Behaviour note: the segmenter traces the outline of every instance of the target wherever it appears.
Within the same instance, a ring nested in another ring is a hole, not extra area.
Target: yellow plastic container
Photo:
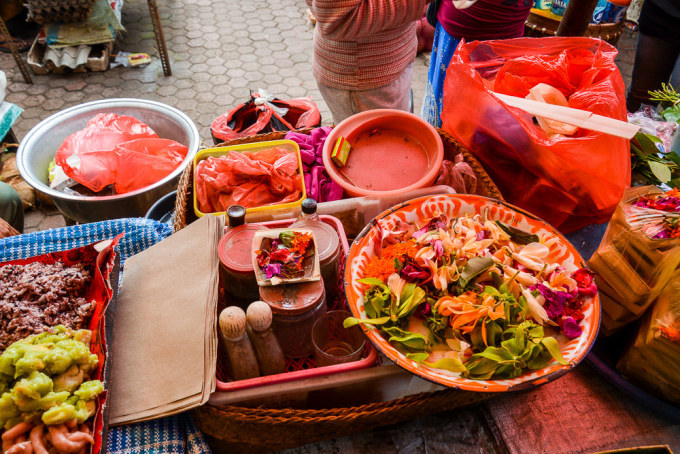
[[[246,213],[262,212],[272,210],[282,210],[299,207],[304,199],[307,197],[304,183],[302,161],[298,144],[290,140],[276,140],[274,141],[259,142],[223,147],[209,148],[198,152],[194,159],[193,167],[194,171],[193,188],[193,202],[195,214],[199,217],[209,214],[218,215],[224,215],[225,212],[206,213],[202,212],[198,209],[196,185],[196,169],[199,162],[213,156],[225,156],[232,152],[248,153],[276,147],[281,147],[296,153],[298,162],[298,172],[300,176],[301,196],[299,200],[292,202],[247,208]]]

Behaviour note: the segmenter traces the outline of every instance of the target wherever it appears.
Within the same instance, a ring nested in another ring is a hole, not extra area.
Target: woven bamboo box
[[[27,4],[29,12],[29,19],[40,24],[59,23],[72,23],[85,21],[89,18],[96,0],[27,0]]]

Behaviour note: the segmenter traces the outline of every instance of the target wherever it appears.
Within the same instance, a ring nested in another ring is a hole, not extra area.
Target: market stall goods
[[[57,251],[0,264],[0,303],[3,349],[0,361],[0,429],[8,430],[2,434],[3,448],[9,452],[47,452],[34,447],[39,443],[49,448],[49,452],[100,452],[107,431],[109,358],[110,352],[106,345],[105,316],[113,291],[108,281],[115,259],[114,249],[123,234],[114,238],[64,251]]]
[[[194,164],[194,208],[198,217],[208,213],[223,213],[231,205],[241,205],[250,211],[271,208],[287,208],[299,205],[306,195],[299,147],[294,141],[282,140],[267,143],[216,148],[203,150],[196,156]]]
[[[50,186],[63,192],[87,195],[107,195],[128,193],[151,185],[163,179],[177,169],[187,156],[188,147],[173,140],[161,138],[147,125],[131,116],[108,113],[99,113],[88,121],[87,127],[68,136],[58,149],[53,164],[50,168]],[[83,193],[83,185],[86,189]]]
[[[499,203],[474,196],[450,195],[417,199],[382,214],[360,235],[350,253],[350,266],[345,276],[350,306],[355,317],[347,320],[344,326],[364,325],[371,340],[392,359],[409,370],[438,383],[474,390],[503,390],[573,366],[574,358],[581,358],[594,338],[599,320],[597,290],[590,271],[586,270],[566,241],[544,224]]]
[[[29,335],[40,333],[54,326],[64,325],[75,330],[86,327],[94,310],[94,303],[84,297],[85,291],[91,280],[91,273],[81,264],[66,266],[61,260],[50,264],[38,262],[23,265],[7,265],[0,268],[0,351],[4,351],[10,344]]]
[[[630,184],[630,161],[628,140],[580,127],[576,132],[562,124],[540,119],[545,129],[535,124],[533,116],[520,109],[508,105],[498,94],[524,98],[532,94],[555,105],[556,96],[545,96],[557,89],[567,101],[568,107],[626,122],[625,87],[615,62],[616,49],[599,39],[581,37],[523,38],[465,43],[459,45],[448,67],[444,90],[443,128],[473,152],[498,186],[505,199],[539,216],[567,234],[587,225],[606,222],[613,212],[624,190]]]
[[[27,337],[10,345],[0,357],[0,427],[6,429],[2,435],[3,452],[11,453],[34,452],[38,453],[53,452],[61,453],[86,452],[94,442],[91,429],[86,423],[95,413],[98,408],[96,398],[104,389],[102,381],[90,378],[96,373],[99,361],[98,356],[90,351],[92,332],[88,330],[71,330],[59,325],[52,331]]]
[[[603,293],[603,327],[606,334],[610,334],[642,316],[645,311],[674,277],[680,264],[680,195],[676,188],[665,192],[654,186],[632,187],[626,190],[608,226],[602,241],[589,262],[590,266],[598,274],[595,280]]]
[[[253,265],[257,279],[258,285],[274,285],[315,280],[319,280],[320,276],[318,250],[313,230],[304,229],[294,229],[273,229],[256,232],[253,238],[252,248],[253,254]]]
[[[651,309],[643,319],[634,341],[626,350],[615,367],[625,376],[662,398],[675,404],[680,405],[680,354],[680,302],[678,295],[680,288],[680,280],[676,275],[655,302]]]

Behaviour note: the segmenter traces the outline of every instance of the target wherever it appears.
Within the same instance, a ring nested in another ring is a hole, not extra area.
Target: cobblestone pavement
[[[128,31],[119,43],[122,51],[150,53],[155,60],[146,68],[118,68],[100,73],[33,76],[34,85],[25,85],[11,55],[0,53],[0,68],[8,75],[7,100],[20,106],[25,110],[13,129],[19,140],[41,120],[67,107],[97,99],[119,97],[145,98],[160,101],[176,107],[185,112],[198,125],[203,143],[207,146],[212,143],[209,127],[214,118],[248,98],[250,89],[267,88],[281,98],[311,96],[319,106],[325,125],[332,121],[329,111],[318,91],[311,71],[312,27],[307,18],[305,2],[301,0],[278,0],[275,4],[262,0],[239,2],[232,0],[165,0],[158,3],[174,75],[165,78],[156,50],[153,30],[145,0],[126,0],[123,12],[123,24]],[[387,451],[418,452],[428,449],[428,442],[419,433],[431,427],[448,428],[477,427],[476,418],[458,416],[454,413],[418,419],[416,424],[404,425],[310,446],[296,452],[361,451],[370,446],[380,452]],[[64,226],[64,220],[55,208],[44,206],[26,213],[25,228],[27,232]],[[620,54],[617,60],[625,81],[629,85],[635,49],[636,34],[625,30],[619,45]],[[419,112],[425,88],[429,59],[427,54],[420,54],[416,60],[413,83],[415,112]],[[459,441],[458,447],[465,452],[491,452],[492,448],[477,446],[474,438]],[[446,452],[451,445],[449,440],[433,451]],[[430,437],[430,453],[433,447]]]

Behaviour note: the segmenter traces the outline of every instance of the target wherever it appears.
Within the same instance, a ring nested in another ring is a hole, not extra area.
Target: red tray
[[[110,348],[106,342],[106,319],[107,309],[113,295],[113,290],[109,283],[109,278],[114,266],[115,253],[113,249],[123,235],[121,234],[112,240],[106,240],[69,250],[49,253],[37,256],[0,263],[0,267],[8,265],[25,265],[30,263],[39,262],[50,264],[60,260],[67,266],[81,263],[94,274],[85,295],[88,300],[95,301],[96,305],[87,328],[92,331],[91,352],[96,354],[99,360],[97,369],[90,378],[101,380],[104,384],[104,390],[97,398],[97,407],[91,424],[95,443],[89,447],[88,453],[95,454],[102,454],[106,452],[106,440],[108,429],[108,394],[110,387]]]
[[[377,351],[367,342],[362,358],[353,362],[321,367],[317,367],[313,356],[297,359],[286,359],[286,363],[288,372],[238,381],[222,381],[225,377],[224,369],[220,359],[224,357],[221,346],[218,358],[216,384],[216,391],[223,392],[240,390],[281,383],[361,369],[369,367],[376,363],[378,356]],[[332,300],[327,302],[328,310],[348,309],[343,287],[342,277],[344,273],[345,260],[349,251],[349,244],[342,224],[337,218],[327,215],[319,215],[321,220],[331,226],[338,232],[343,252],[340,256],[340,270],[338,278],[338,289],[337,296]],[[263,222],[259,224],[271,228],[283,228],[292,224],[296,219]]]

